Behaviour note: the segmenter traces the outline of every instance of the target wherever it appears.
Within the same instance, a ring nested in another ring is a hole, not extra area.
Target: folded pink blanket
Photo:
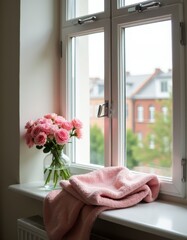
[[[60,183],[63,189],[64,190],[55,190],[50,192],[46,197],[44,201],[44,222],[50,240],[89,240],[91,229],[95,220],[100,213],[105,210],[130,207],[142,201],[147,202],[152,202],[157,198],[160,186],[157,176],[150,174],[137,174],[130,172],[126,167],[105,167],[105,168],[86,174],[72,176],[69,180],[64,180]]]

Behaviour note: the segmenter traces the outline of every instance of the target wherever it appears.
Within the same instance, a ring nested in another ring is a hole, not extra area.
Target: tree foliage
[[[138,146],[134,147],[133,152],[133,156],[138,156],[138,160],[141,164],[142,166],[142,163],[148,166],[151,166],[156,167],[154,166],[163,167],[169,167],[171,166],[172,142],[172,103],[171,99],[167,99],[169,100],[164,100],[160,101],[160,105],[161,107],[165,107],[168,109],[167,114],[165,117],[162,111],[156,113],[155,118],[155,123],[150,125],[149,127],[150,129],[149,133],[143,141],[142,146]],[[150,149],[150,140],[152,139],[154,143],[154,147]]]
[[[138,143],[137,136],[133,133],[131,129],[127,129],[126,136],[126,143],[127,159],[127,166],[129,169],[133,169],[133,167],[138,165],[138,162],[136,158],[137,158],[134,153],[133,155],[134,148]]]
[[[92,164],[103,165],[104,165],[104,136],[100,128],[96,125],[95,125],[91,127],[90,132],[90,155],[91,153],[90,159],[91,157],[90,161]]]
[[[162,111],[156,112],[155,117],[155,123],[150,123],[149,128],[149,133],[143,140],[141,144],[139,144],[136,134],[130,129],[127,129],[126,136],[126,143],[127,165],[128,168],[132,169],[136,166],[141,165],[152,167],[171,167],[172,145],[172,102],[171,98],[166,100],[162,100],[159,102],[160,108],[164,107],[167,108],[167,115],[164,115]],[[90,130],[90,145],[91,159],[91,163],[100,165],[104,165],[104,136],[101,129],[97,125],[93,125]],[[152,149],[150,146],[150,142],[152,138],[154,142],[154,146]]]

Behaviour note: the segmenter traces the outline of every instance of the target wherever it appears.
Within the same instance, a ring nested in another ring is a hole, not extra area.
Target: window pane
[[[73,37],[72,41],[73,43],[72,55],[73,61],[72,66],[75,66],[72,70],[72,79],[74,82],[75,89],[74,98],[76,100],[74,103],[74,115],[83,121],[84,130],[83,137],[81,141],[77,141],[75,151],[76,163],[83,164],[93,164],[104,165],[104,118],[97,118],[97,113],[99,105],[104,103],[104,33],[102,32],[81,36]]]
[[[120,8],[130,5],[137,4],[143,1],[133,0],[118,0],[118,4],[119,8]]]
[[[132,122],[130,123],[126,121],[126,159],[128,167],[136,171],[153,172],[161,176],[171,177],[172,155],[172,134],[173,130],[172,123],[172,57],[171,24],[171,20],[124,28],[122,38],[122,43],[125,48],[124,66],[124,71],[126,71],[126,102],[131,109],[127,109],[131,115],[129,118]],[[142,137],[140,145],[140,132]],[[165,109],[167,109],[167,118],[166,113]]]
[[[104,0],[66,0],[67,6],[67,12],[68,20],[79,17],[91,14],[102,12],[104,11]]]

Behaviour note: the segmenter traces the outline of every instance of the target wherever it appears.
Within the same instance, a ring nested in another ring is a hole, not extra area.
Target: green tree
[[[104,165],[104,136],[100,128],[96,125],[95,125],[91,127],[90,132],[90,157],[91,157],[90,161],[92,164],[103,165]]]
[[[133,150],[134,146],[137,146],[138,142],[137,137],[132,131],[131,129],[127,129],[126,138],[126,143],[127,159],[127,166],[129,169],[133,169],[134,167],[138,165],[138,162],[136,158],[135,154],[133,154],[134,148]]]
[[[134,147],[133,152],[134,156],[138,156],[138,160],[141,164],[142,166],[142,163],[148,166],[151,166],[156,167],[154,166],[163,167],[169,167],[171,166],[172,142],[172,103],[171,99],[167,99],[169,100],[162,100],[159,102],[161,107],[166,107],[167,109],[167,115],[164,115],[162,111],[161,112],[157,112],[155,116],[155,122],[154,124],[150,124],[150,131],[146,138],[143,141],[142,147],[138,146]],[[150,140],[152,139],[154,143],[154,148],[150,148]]]

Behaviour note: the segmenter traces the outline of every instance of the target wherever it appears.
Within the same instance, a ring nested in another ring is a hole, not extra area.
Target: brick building
[[[154,124],[155,120],[155,112],[163,112],[166,116],[167,112],[167,108],[161,107],[161,101],[165,99],[169,99],[171,95],[172,91],[172,72],[170,69],[167,73],[163,72],[159,69],[155,69],[154,74],[132,75],[129,73],[126,74],[126,129],[132,129],[133,132],[137,134],[139,141],[141,141],[149,132],[149,128],[150,124]],[[97,118],[98,105],[104,103],[104,81],[98,78],[90,78],[90,122],[92,127],[96,123],[102,130],[105,122]]]

